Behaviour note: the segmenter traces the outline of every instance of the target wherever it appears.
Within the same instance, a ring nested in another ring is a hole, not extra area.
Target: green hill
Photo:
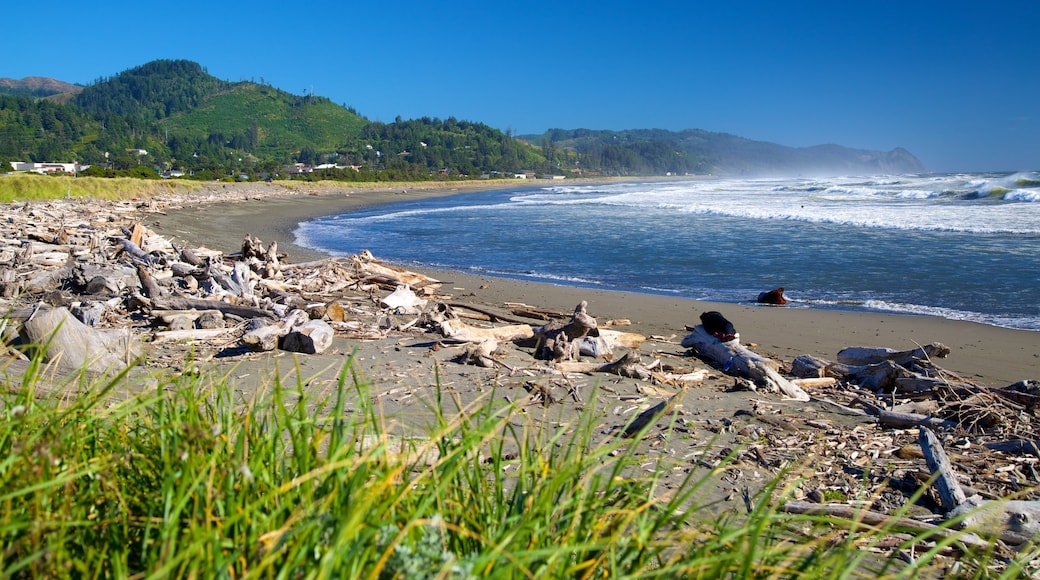
[[[353,166],[294,176],[300,179],[403,180],[507,174],[522,171],[571,175],[762,174],[881,172],[919,172],[925,169],[908,151],[898,149],[887,153],[855,150],[833,145],[805,148],[793,148],[693,129],[679,132],[656,130],[605,131],[552,129],[544,134],[517,138],[479,122],[428,117],[384,123],[369,121],[352,109],[316,95],[295,95],[263,83],[223,81],[212,76],[200,64],[185,60],[156,60],[82,87],[37,79],[30,85],[49,94],[44,99],[26,93],[29,83],[0,85],[0,161],[75,161],[92,165],[96,175],[115,175],[126,171],[152,176],[175,169],[198,179],[286,176],[289,164]],[[72,87],[70,92],[53,95],[53,91]]]

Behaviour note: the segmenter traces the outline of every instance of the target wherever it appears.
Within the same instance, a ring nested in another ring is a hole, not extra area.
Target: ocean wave
[[[1007,192],[1003,196],[1004,201],[1032,202],[1040,202],[1040,191],[1035,191],[1020,189]]]
[[[532,270],[527,270],[521,271],[482,267],[466,267],[464,271],[508,278],[516,278],[537,281],[557,282],[585,286],[603,286],[601,281],[575,276],[560,275]],[[431,267],[457,270],[461,269],[457,266],[438,266],[431,264],[423,264]]]

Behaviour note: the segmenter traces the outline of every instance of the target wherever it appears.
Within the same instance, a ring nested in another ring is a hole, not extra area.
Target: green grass
[[[371,387],[356,377],[348,360],[335,387],[322,391],[275,382],[249,396],[228,387],[226,378],[201,374],[159,375],[154,386],[129,396],[127,373],[106,381],[80,379],[56,396],[43,394],[37,383],[44,369],[36,360],[18,383],[9,379],[0,409],[0,548],[4,577],[401,578],[594,578],[911,577],[928,572],[940,547],[927,548],[922,538],[904,537],[897,546],[909,552],[920,543],[914,565],[880,557],[865,548],[895,534],[829,519],[781,514],[774,507],[783,477],[739,512],[698,504],[699,491],[711,474],[688,463],[688,479],[678,490],[666,494],[645,468],[647,459],[625,441],[608,437],[593,428],[591,408],[577,423],[544,431],[517,408],[492,396],[466,409],[444,389],[428,404],[435,421],[419,438],[389,433],[371,399]],[[1015,577],[1024,561],[1000,562],[991,554],[966,554],[961,561],[966,577]],[[661,462],[656,471],[682,467]]]
[[[152,196],[175,191],[200,187],[202,183],[158,181],[129,178],[103,178],[95,177],[51,176],[32,173],[20,173],[10,175],[0,176],[0,202],[48,200],[69,197],[88,197],[107,200],[127,199]]]

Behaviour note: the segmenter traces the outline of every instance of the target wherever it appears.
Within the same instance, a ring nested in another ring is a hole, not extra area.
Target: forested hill
[[[677,132],[655,129],[609,131],[552,129],[541,135],[527,135],[519,137],[542,147],[548,152],[561,149],[574,151],[604,167],[635,167],[639,172],[661,174],[665,172],[732,175],[827,175],[920,173],[928,170],[914,155],[901,147],[887,152],[852,149],[836,145],[822,145],[804,148],[789,147],[767,142],[751,140],[729,134],[692,129]]]
[[[315,95],[293,95],[261,81],[228,82],[213,77],[199,63],[183,60],[159,60],[98,80],[85,87],[45,79],[0,83],[0,169],[6,169],[6,161],[74,161],[93,165],[95,174],[110,175],[130,171],[145,178],[173,170],[198,179],[285,177],[291,165],[340,167],[295,177],[367,180],[473,177],[534,171],[539,174],[594,175],[643,175],[725,173],[738,174],[828,172],[916,172],[924,169],[916,158],[901,149],[888,153],[855,151],[836,146],[798,149],[697,130],[674,132],[655,130],[612,131],[552,130],[542,135],[518,138],[478,122],[428,117],[384,123],[369,121],[352,108]]]

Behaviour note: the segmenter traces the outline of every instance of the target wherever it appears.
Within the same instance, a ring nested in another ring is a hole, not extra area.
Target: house
[[[13,171],[33,172],[43,174],[55,174],[60,173],[73,174],[90,166],[84,166],[74,162],[70,163],[44,162],[42,163],[9,161]]]

